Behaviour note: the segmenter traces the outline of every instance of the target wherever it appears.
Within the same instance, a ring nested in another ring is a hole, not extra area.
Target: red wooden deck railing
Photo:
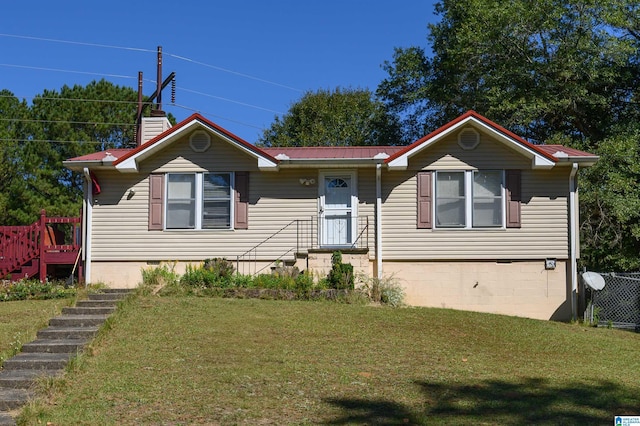
[[[20,272],[25,265],[30,264],[29,272],[38,274],[38,278],[43,282],[46,278],[48,265],[72,265],[77,264],[81,245],[81,217],[48,217],[43,209],[39,220],[31,225],[23,226],[0,226],[0,279],[5,279],[10,273],[12,280],[24,278]]]

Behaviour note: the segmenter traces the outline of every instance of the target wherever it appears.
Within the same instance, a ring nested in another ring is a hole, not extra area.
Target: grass
[[[102,424],[389,424],[611,424],[614,415],[640,414],[640,334],[502,316],[448,310],[415,308],[396,309],[332,303],[142,296],[124,305],[90,349],[91,354],[82,357],[55,388],[23,411],[19,424]]]
[[[34,300],[22,301],[0,302],[0,363],[6,359],[16,354],[24,343],[32,341],[35,337],[38,330],[45,327],[49,319],[58,314],[64,306],[68,306],[74,300],[70,299],[58,299],[54,300]]]

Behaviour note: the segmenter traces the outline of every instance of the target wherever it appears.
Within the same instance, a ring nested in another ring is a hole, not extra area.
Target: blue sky
[[[170,105],[169,91],[163,92],[163,109],[181,120],[197,111],[252,144],[277,115],[281,115],[308,90],[344,88],[368,88],[373,91],[386,75],[381,66],[385,60],[391,60],[394,47],[427,46],[427,24],[437,21],[432,0],[310,0],[166,1],[61,1],[54,2],[16,1],[4,6],[0,21],[0,89],[7,89],[27,101],[47,89],[59,91],[63,85],[85,84],[104,78],[116,84],[136,88],[138,71],[144,72],[144,94],[149,95],[155,90],[157,46],[163,46],[163,76],[175,70],[177,77],[176,106]]]

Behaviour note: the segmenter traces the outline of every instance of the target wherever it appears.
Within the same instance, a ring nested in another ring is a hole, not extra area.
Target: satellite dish
[[[605,281],[603,277],[599,274],[595,272],[585,272],[581,274],[586,285],[594,290],[602,290],[605,285]]]

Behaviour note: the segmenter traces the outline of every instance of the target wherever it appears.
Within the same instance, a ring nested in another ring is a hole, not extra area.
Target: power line
[[[172,104],[172,106],[199,113],[204,115],[208,117],[216,117],[223,120],[230,122],[257,129],[264,130],[264,127],[257,126],[236,120],[224,117],[217,114],[211,113],[197,109],[178,104]]]
[[[265,83],[280,87],[294,91],[302,93],[303,91],[299,89],[286,85],[268,80],[257,77],[247,74],[235,71],[214,65],[202,62],[178,55],[164,52],[164,54],[177,59],[203,66],[225,72],[246,78]]]
[[[232,103],[257,109],[278,114],[284,114],[282,112],[250,104],[222,97],[205,93],[190,89],[182,88],[178,88],[179,91],[183,91],[220,100]]]
[[[71,98],[49,97],[45,97],[34,95],[35,96],[30,96],[4,95],[0,95],[0,97],[10,98],[14,97],[15,98],[33,99],[52,100],[70,101],[85,102],[111,103],[113,103],[137,104],[137,101],[129,101],[113,100],[93,99]]]
[[[303,92],[302,90],[280,83],[272,81],[251,75],[215,65],[203,62],[190,58],[176,54],[164,52],[164,55],[168,56],[187,62],[246,78],[298,92]],[[155,50],[133,47],[120,46],[65,40],[39,37],[0,33],[0,36],[7,37],[31,40],[51,42],[102,48],[136,51],[148,53],[155,53]]]
[[[5,37],[33,40],[39,41],[43,41],[68,44],[77,45],[82,45],[84,46],[95,47],[117,49],[126,50],[155,53],[157,51],[142,48],[108,45],[102,44],[83,42],[56,39],[39,37],[0,33],[0,36]]]
[[[0,63],[0,66],[27,69],[46,71],[60,72],[67,73],[71,73],[87,75],[91,75],[109,77],[117,78],[134,79],[138,77],[115,74],[111,74],[92,72],[81,71],[69,70],[53,68],[41,67],[21,65]]]
[[[87,122],[79,121],[57,120],[47,120],[29,119],[7,118],[0,118],[0,121],[8,122],[17,121],[22,122],[45,123],[57,123],[72,124],[95,125],[100,125],[123,126],[135,126],[135,124],[129,123],[102,122]]]
[[[23,139],[1,138],[0,142],[26,142],[49,143],[62,143],[85,144],[103,144],[107,142],[103,141],[69,141],[61,140],[39,139]]]

